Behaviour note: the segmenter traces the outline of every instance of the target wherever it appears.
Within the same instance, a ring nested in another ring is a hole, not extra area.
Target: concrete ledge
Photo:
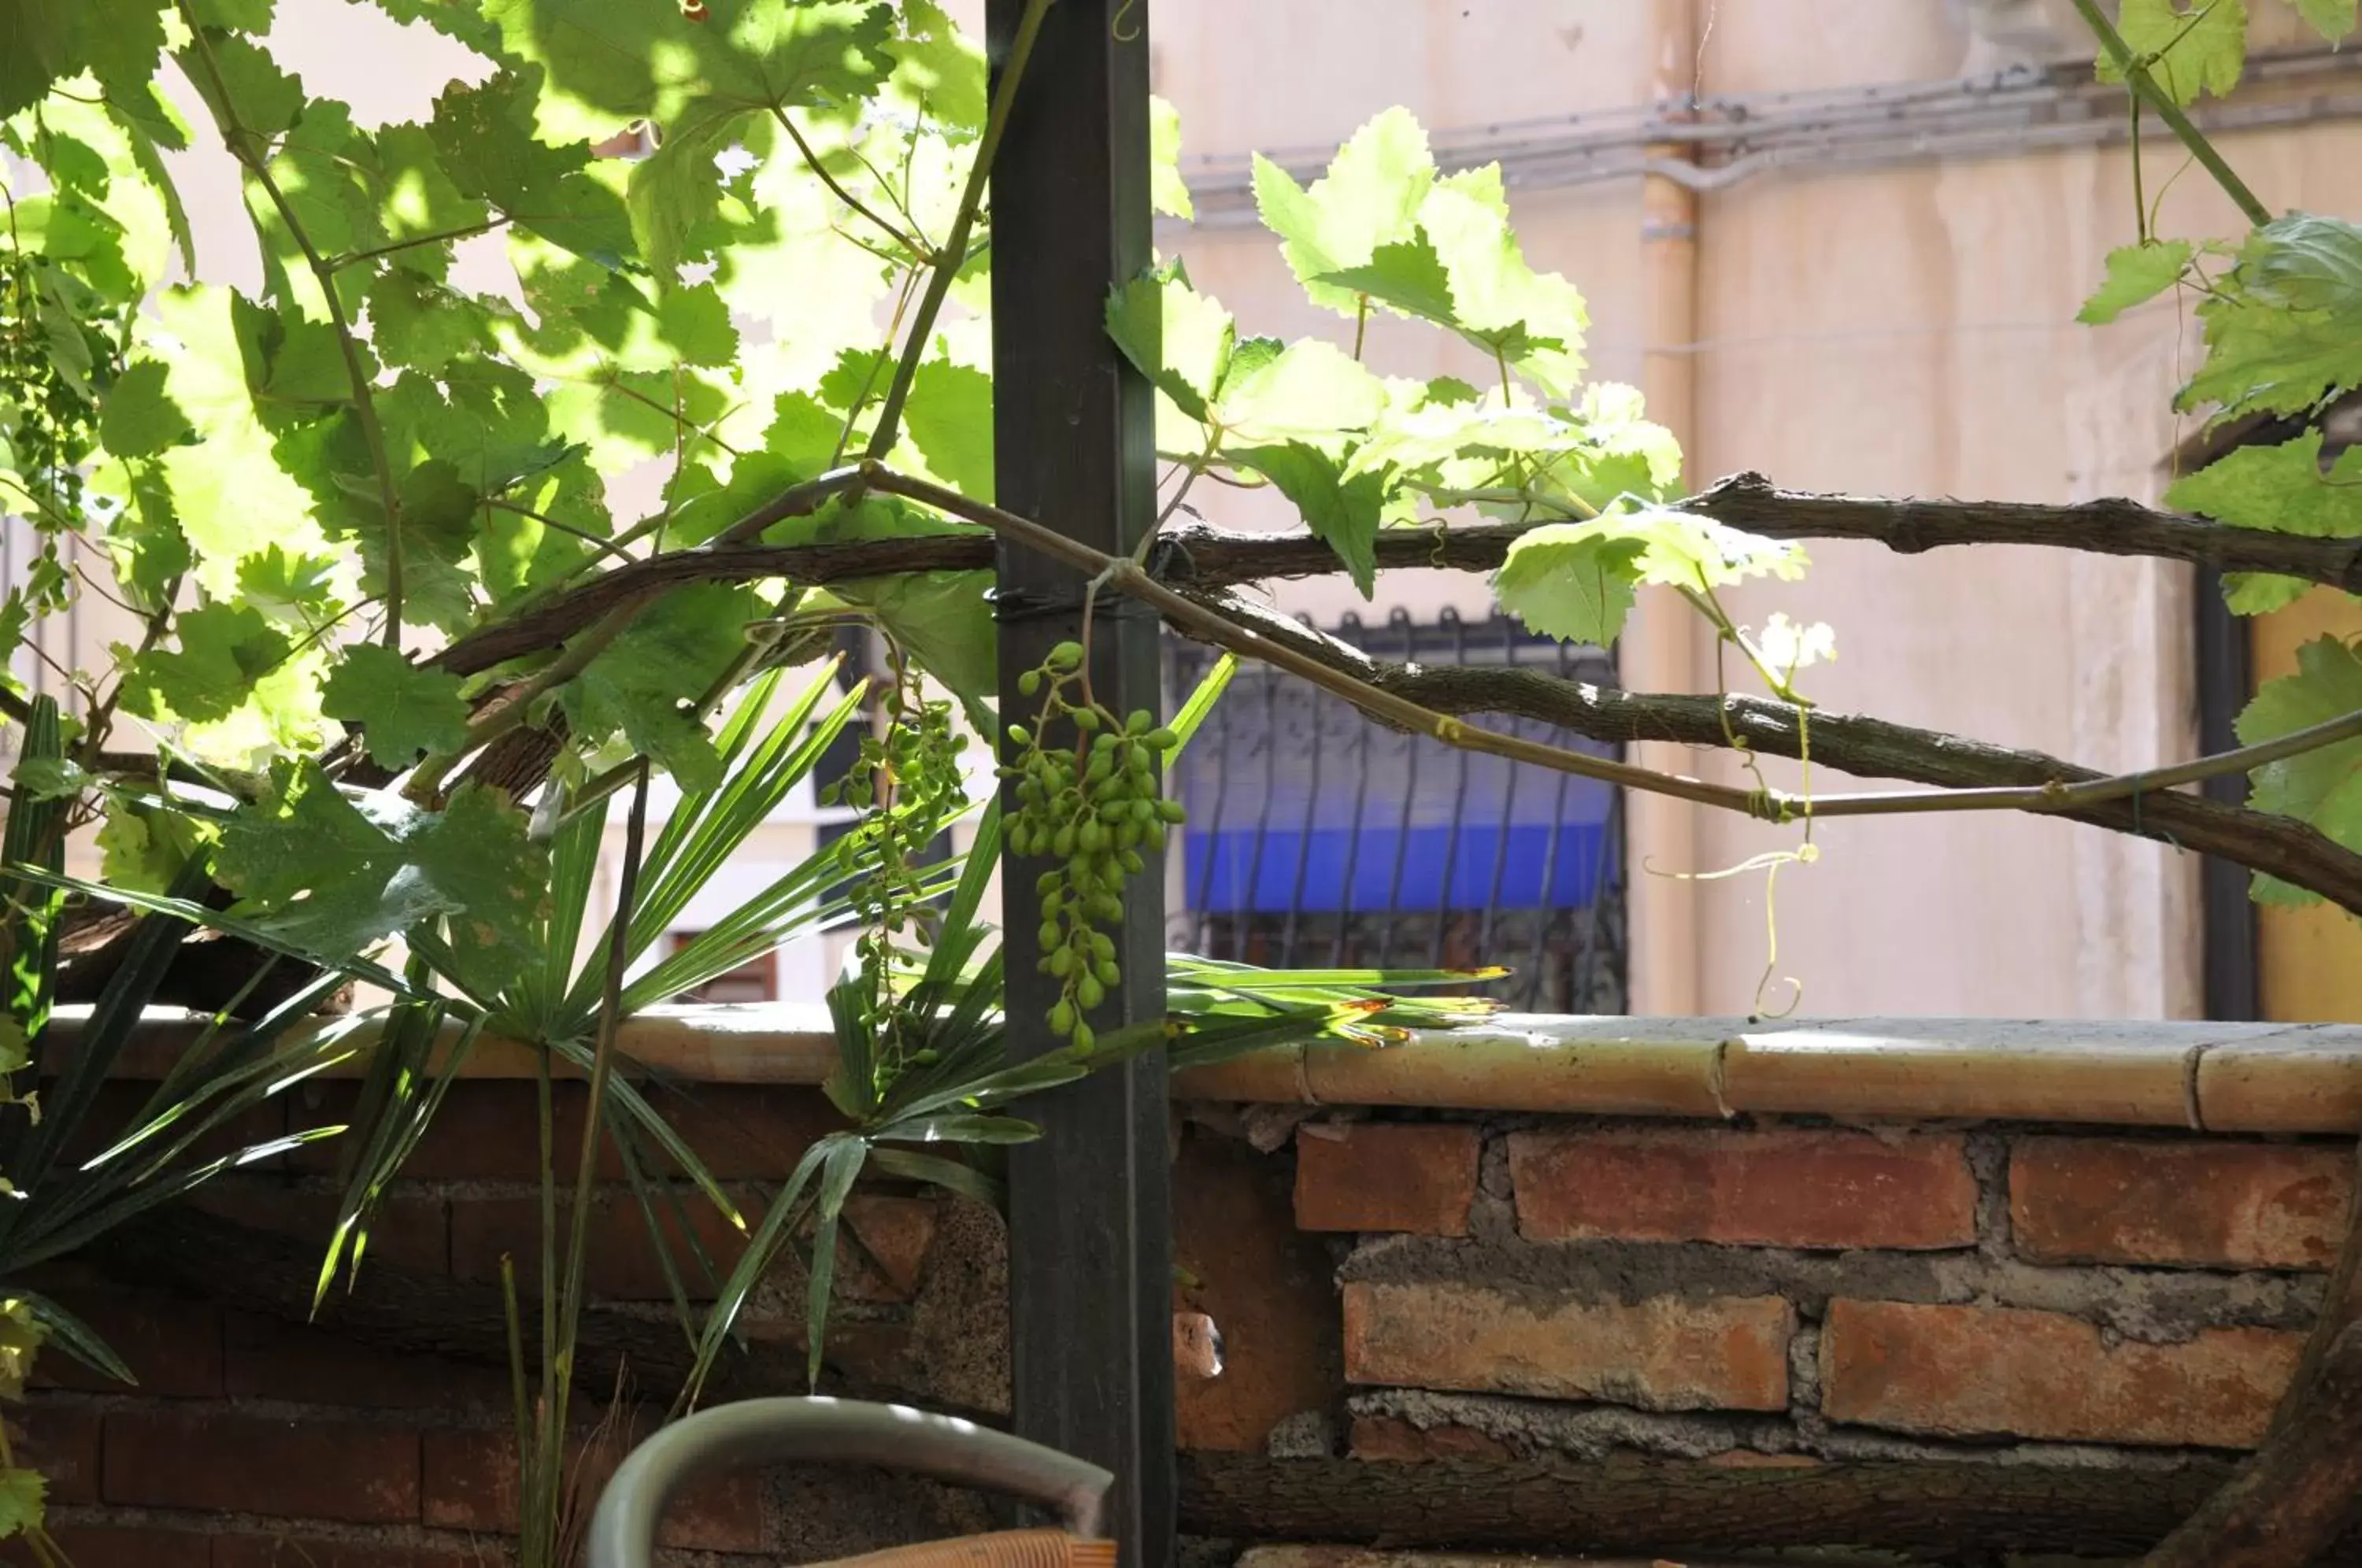
[[[1502,1015],[1483,1027],[1424,1032],[1385,1050],[1330,1043],[1283,1048],[1177,1076],[1175,1094],[1198,1099],[1723,1119],[1751,1111],[1899,1120],[2012,1120],[2281,1133],[2362,1132],[2362,1026],[1983,1020],[1823,1020],[1766,1024],[1739,1020]],[[653,1008],[623,1026],[623,1049],[646,1070],[701,1083],[819,1084],[836,1059],[823,1009],[811,1004]],[[182,1013],[158,1013],[116,1070],[118,1077],[157,1078],[193,1041],[202,1021]],[[469,1077],[526,1078],[538,1070],[533,1052],[510,1041],[480,1041],[465,1070]],[[373,1030],[366,1023],[327,1019],[309,1029],[348,1039],[355,1051],[325,1076],[358,1076]],[[75,1019],[60,1018],[53,1049],[71,1050]]]

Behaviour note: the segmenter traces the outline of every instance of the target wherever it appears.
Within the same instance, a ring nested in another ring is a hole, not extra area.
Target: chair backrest
[[[1098,1534],[1102,1502],[1115,1477],[1108,1471],[1036,1443],[968,1422],[903,1407],[820,1397],[755,1399],[715,1407],[663,1428],[634,1450],[613,1476],[595,1511],[590,1530],[587,1568],[653,1568],[657,1525],[671,1499],[690,1482],[708,1474],[765,1463],[822,1461],[871,1465],[1010,1495],[1057,1509],[1066,1530],[1080,1538]]]

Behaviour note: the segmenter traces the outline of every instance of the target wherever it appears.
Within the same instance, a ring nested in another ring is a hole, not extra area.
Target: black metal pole
[[[2248,889],[2250,875],[2245,867],[2209,856],[2202,860],[2202,939],[2204,1017],[2219,1021],[2251,1021],[2262,1018],[2257,918]],[[2218,573],[2201,571],[2195,580],[2195,634],[2201,752],[2224,752],[2238,745],[2235,720],[2255,690],[2249,624],[2226,608]],[[2242,774],[2206,779],[2200,788],[2206,798],[2235,805],[2246,802],[2249,780]]]
[[[1102,326],[1108,290],[1152,262],[1148,167],[1148,0],[1059,0],[1048,9],[999,149],[991,181],[996,480],[999,503],[1112,552],[1130,550],[1151,523],[1154,500],[1153,408],[1150,388],[1120,360]],[[1125,1568],[1165,1568],[1173,1553],[1175,1475],[1165,1066],[1159,1055],[1026,1102],[1044,1136],[1013,1150],[1010,1163],[1010,1317],[1015,1430],[1115,1472],[1110,1524]],[[1003,723],[1032,718],[1016,680],[1059,642],[1082,637],[1083,578],[1004,542],[998,556],[1000,686]],[[1044,1022],[1057,983],[1037,972],[1040,860],[1010,859],[1003,878],[1010,1053],[1021,1060],[1057,1044]],[[1089,1019],[1098,1033],[1164,1012],[1162,856],[1147,856],[1147,870],[1129,882],[1116,942],[1122,977]],[[1087,650],[1096,696],[1119,713],[1161,708],[1157,624],[1112,593],[1097,605]],[[988,44],[997,78],[1026,8],[1025,0],[988,0]]]

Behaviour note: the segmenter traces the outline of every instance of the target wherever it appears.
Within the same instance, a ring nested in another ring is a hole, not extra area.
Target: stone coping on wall
[[[1421,1032],[1385,1049],[1330,1043],[1279,1048],[1175,1077],[1175,1094],[1195,1099],[1721,1119],[1760,1112],[1880,1120],[2009,1120],[2161,1127],[2226,1132],[2345,1132],[2362,1129],[2362,1025],[1937,1019],[1752,1020],[1738,1018],[1651,1019],[1502,1014],[1482,1026]],[[816,1005],[775,1003],[652,1008],[623,1025],[619,1045],[646,1070],[697,1083],[819,1084],[836,1060],[823,1009]],[[156,1013],[116,1069],[117,1077],[159,1077],[201,1025],[186,1013]],[[525,1077],[537,1071],[532,1053],[508,1041],[480,1041],[464,1069],[469,1077]],[[311,1027],[355,1047],[326,1075],[357,1075],[372,1032],[367,1021],[330,1020]],[[76,1018],[63,1009],[52,1038],[70,1050]]]

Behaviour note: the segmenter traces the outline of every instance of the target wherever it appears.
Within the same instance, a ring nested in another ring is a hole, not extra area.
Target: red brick
[[[174,1397],[217,1397],[223,1391],[221,1314],[216,1308],[163,1293],[102,1287],[55,1292],[59,1303],[86,1324],[121,1360],[134,1376],[138,1393]],[[125,1386],[78,1361],[53,1343],[38,1358],[31,1382],[36,1386],[115,1393],[127,1392]]]
[[[62,1404],[44,1401],[12,1410],[7,1420],[16,1464],[40,1473],[46,1483],[46,1499],[52,1504],[94,1503],[98,1496],[102,1418],[95,1406]]]
[[[1520,1233],[1533,1240],[1610,1238],[1650,1241],[1691,1241],[1821,1249],[1916,1249],[1966,1246],[1976,1241],[1977,1188],[1959,1135],[1912,1134],[1890,1139],[1855,1132],[1786,1130],[1750,1132],[1639,1129],[1514,1133],[1507,1141]]]
[[[519,1499],[514,1437],[508,1430],[436,1430],[425,1433],[424,1521],[434,1527],[483,1532],[513,1533],[518,1529]],[[685,1549],[732,1551],[758,1551],[767,1544],[759,1472],[741,1471],[695,1484],[671,1505],[658,1531],[661,1544]],[[625,1436],[613,1434],[577,1443],[572,1461],[584,1507],[590,1508],[632,1444]]]
[[[1938,1435],[1991,1434],[2110,1443],[2251,1447],[2259,1440],[2293,1371],[2304,1335],[2261,1329],[2210,1329],[2181,1343],[2104,1342],[2097,1327],[2068,1315],[2023,1309],[1840,1300],[1830,1303],[1821,1339],[1823,1411],[1831,1419]]]
[[[1300,1229],[1316,1231],[1392,1231],[1454,1236],[1465,1235],[1478,1176],[1479,1140],[1475,1128],[1462,1124],[1370,1122],[1302,1126],[1297,1139],[1296,1221]]]
[[[102,1493],[108,1504],[255,1513],[277,1517],[367,1523],[414,1521],[419,1516],[419,1434],[413,1429],[324,1420],[273,1419],[214,1410],[131,1410],[110,1412],[105,1419]]]
[[[2025,1137],[2013,1147],[2009,1178],[2013,1231],[2017,1252],[2033,1261],[2175,1264],[2237,1268],[2327,1268],[2340,1242],[2353,1183],[2352,1148],[2249,1143]]]
[[[195,1206],[241,1225],[296,1237],[325,1249],[343,1205],[340,1196],[327,1192],[298,1190],[279,1182],[248,1183],[223,1181],[201,1189],[193,1200]],[[368,1232],[363,1268],[375,1262],[435,1275],[448,1272],[449,1255],[447,1205],[441,1198],[394,1195],[380,1205]]]
[[[846,1199],[842,1220],[882,1286],[878,1293],[885,1299],[907,1300],[918,1290],[936,1230],[936,1206],[932,1200],[878,1194],[857,1194]]]
[[[213,1537],[201,1533],[80,1524],[58,1524],[50,1528],[50,1536],[72,1568],[211,1568]],[[20,1536],[0,1544],[0,1562],[15,1568],[38,1562]]]
[[[1794,1309],[1782,1297],[1649,1298],[1637,1302],[1524,1301],[1496,1291],[1454,1284],[1350,1284],[1343,1297],[1345,1370],[1348,1382],[1603,1400],[1656,1409],[1728,1408],[1771,1410],[1786,1408],[1788,1390],[1786,1351],[1794,1325]]]
[[[356,1342],[334,1330],[233,1312],[226,1322],[225,1380],[229,1396],[377,1408],[432,1409],[444,1412],[505,1411],[513,1407],[512,1385],[505,1370],[371,1348]]]
[[[1184,1137],[1172,1177],[1174,1256],[1187,1280],[1175,1290],[1175,1309],[1205,1314],[1221,1335],[1225,1367],[1221,1376],[1179,1380],[1175,1391],[1178,1441],[1185,1450],[1263,1452],[1273,1427],[1295,1415],[1337,1408],[1344,1397],[1338,1310],[1329,1244],[1295,1228],[1287,1162],[1257,1152],[1242,1140],[1192,1133]]]
[[[273,1534],[270,1535],[228,1535],[215,1538],[210,1568],[498,1568],[509,1559],[486,1543],[414,1546]]]
[[[1422,1430],[1408,1420],[1391,1417],[1355,1417],[1351,1426],[1350,1442],[1352,1457],[1367,1462],[1414,1463],[1433,1460],[1507,1460],[1512,1456],[1507,1446],[1490,1436],[1469,1427],[1447,1424]]]
[[[595,1203],[587,1237],[586,1281],[591,1295],[610,1300],[668,1301],[672,1296],[642,1207],[629,1193],[610,1193]],[[541,1245],[541,1212],[539,1198],[455,1200],[452,1215],[452,1273],[464,1279],[498,1279],[502,1256],[512,1257],[522,1283],[537,1277]],[[684,1287],[693,1297],[711,1294],[704,1276],[680,1232],[679,1220],[685,1214],[712,1263],[716,1282],[726,1278],[745,1251],[747,1240],[701,1194],[685,1195],[677,1209],[660,1202],[655,1206]],[[570,1236],[571,1203],[558,1205],[560,1256]],[[760,1223],[761,1205],[751,1200],[741,1205],[750,1230]]]
[[[74,1167],[109,1150],[141,1124],[157,1086],[151,1082],[117,1078],[102,1085],[86,1112],[61,1149],[61,1165]],[[281,1139],[287,1131],[287,1097],[273,1095],[198,1138],[182,1157],[190,1163],[238,1154],[249,1148]],[[143,1142],[143,1152],[160,1153],[177,1133],[162,1133]],[[245,1168],[268,1169],[280,1156]]]

